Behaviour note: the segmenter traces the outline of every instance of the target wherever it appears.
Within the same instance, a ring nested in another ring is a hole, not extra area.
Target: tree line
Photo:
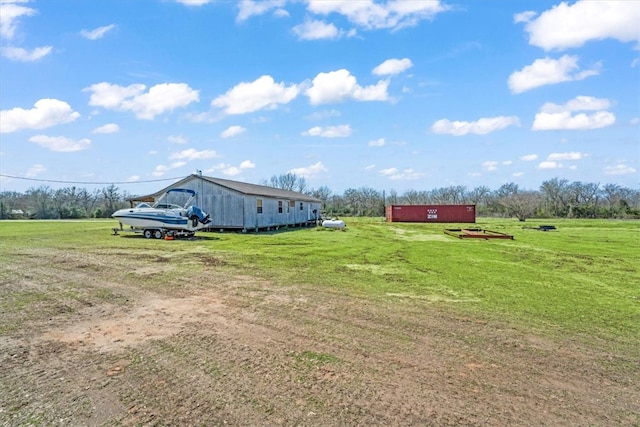
[[[494,190],[484,186],[469,188],[465,186],[452,186],[423,190],[408,190],[400,194],[394,190],[380,191],[370,187],[349,188],[341,194],[334,193],[327,187],[309,188],[304,178],[289,173],[271,178],[262,184],[278,188],[300,192],[322,200],[325,214],[331,216],[384,216],[385,205],[452,204],[475,204],[478,216],[514,217],[523,221],[528,218],[640,218],[640,191],[615,184],[606,184],[578,182],[570,182],[566,179],[556,178],[546,181],[536,190],[524,190],[515,183],[507,183]],[[0,219],[15,219],[28,218],[51,219],[106,218],[118,209],[128,207],[131,195],[114,185],[91,191],[83,188],[69,187],[55,189],[45,186],[30,189],[23,193],[6,191],[0,193]]]

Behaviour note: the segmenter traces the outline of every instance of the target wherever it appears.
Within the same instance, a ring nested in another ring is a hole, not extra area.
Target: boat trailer
[[[478,228],[467,228],[465,229],[445,229],[443,233],[462,239],[472,238],[479,239],[508,239],[512,240],[515,238],[513,236],[508,234],[495,231]]]
[[[119,228],[112,228],[113,235],[116,236],[122,233],[132,233],[141,234],[148,239],[154,238],[155,239],[160,239],[171,240],[186,237],[193,237],[195,233],[194,231],[190,231],[174,229],[158,228],[144,228],[146,229],[131,227],[125,229],[121,222]]]

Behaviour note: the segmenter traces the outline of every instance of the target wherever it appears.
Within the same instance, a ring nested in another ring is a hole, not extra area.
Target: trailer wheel
[[[145,229],[143,234],[145,238],[150,239],[153,235],[153,230],[147,229]]]
[[[161,230],[155,230],[153,234],[155,239],[161,239],[163,238],[163,234]]]

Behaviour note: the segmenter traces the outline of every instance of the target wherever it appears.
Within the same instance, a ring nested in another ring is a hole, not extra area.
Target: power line
[[[105,182],[73,181],[58,180],[44,179],[30,178],[10,175],[4,174],[0,174],[0,177],[39,182],[41,182],[71,184],[95,185],[124,184],[137,184],[158,182],[165,181],[171,181],[181,179],[185,177],[177,177],[160,179],[137,181],[109,181]]]

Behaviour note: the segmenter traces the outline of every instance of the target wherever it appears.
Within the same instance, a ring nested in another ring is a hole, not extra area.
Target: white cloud
[[[222,173],[225,175],[230,176],[234,176],[238,175],[243,172],[242,171],[240,168],[234,166],[230,166],[222,170]]]
[[[538,157],[538,155],[536,154],[528,154],[521,157],[520,158],[521,161],[533,161],[537,159]]]
[[[188,163],[184,161],[176,161],[178,162],[174,162],[170,165],[158,165],[152,173],[151,175],[155,177],[159,177],[164,175],[167,172],[171,170],[179,168],[184,166]]]
[[[10,110],[4,110],[0,111],[0,133],[9,133],[24,129],[43,129],[60,124],[72,122],[81,116],[79,113],[72,110],[69,104],[63,101],[45,98],[39,100],[34,104],[34,108],[27,110],[17,107]]]
[[[589,155],[584,153],[578,152],[566,152],[564,153],[552,153],[548,155],[547,159],[548,161],[569,160],[580,160],[588,156]]]
[[[27,171],[25,175],[25,176],[30,178],[35,177],[43,173],[47,170],[45,166],[40,164],[38,164],[31,166]]]
[[[514,15],[514,23],[526,22],[530,22],[531,21],[533,17],[537,15],[537,13],[533,11],[527,11],[515,14]]]
[[[110,24],[110,25],[99,27],[93,30],[82,30],[80,33],[83,37],[89,40],[96,40],[102,38],[108,32],[116,28],[116,24]]]
[[[177,3],[183,4],[187,6],[201,6],[209,3],[215,0],[176,0]]]
[[[243,126],[233,125],[235,126],[231,126],[222,132],[220,135],[223,138],[228,138],[236,136],[246,132],[246,130]]]
[[[432,19],[439,13],[446,11],[448,7],[435,0],[391,1],[384,3],[377,3],[373,1],[360,1],[344,0],[338,1],[308,0],[308,10],[312,13],[323,15],[335,13],[345,16],[352,24],[368,30],[381,29],[389,29],[396,30],[406,27],[417,25],[420,21]]]
[[[297,35],[300,40],[336,39],[342,36],[343,32],[338,29],[334,24],[318,20],[306,20],[301,24],[297,25],[292,28],[292,31]]]
[[[306,167],[295,168],[288,171],[288,173],[291,173],[301,177],[308,178],[314,178],[319,176],[323,173],[329,170],[324,166],[322,162],[318,162],[314,164]]]
[[[119,132],[120,129],[118,125],[114,123],[108,123],[93,130],[92,133],[97,134],[108,134],[115,133]]]
[[[512,93],[517,94],[542,86],[569,81],[581,80],[587,77],[599,74],[600,64],[597,64],[591,69],[579,71],[578,57],[574,55],[564,55],[558,59],[554,59],[547,57],[535,60],[531,65],[525,66],[522,70],[514,72],[509,76],[508,85]]]
[[[213,173],[218,171],[227,176],[236,176],[242,173],[243,170],[255,168],[255,164],[250,160],[246,160],[241,162],[239,166],[233,166],[228,164],[222,163],[213,166],[205,171],[207,173]]]
[[[539,162],[538,168],[541,169],[559,169],[563,167],[563,165],[562,164],[555,161],[544,161],[540,163]]]
[[[296,98],[300,92],[300,88],[294,84],[288,87],[283,83],[275,83],[274,79],[268,75],[264,75],[252,82],[244,82],[240,83],[222,95],[213,100],[211,104],[214,107],[223,108],[225,113],[230,115],[249,113],[263,109],[273,109],[277,108],[278,104],[287,104]]]
[[[512,164],[513,162],[510,160],[505,160],[507,161],[502,161],[502,165],[508,166]]]
[[[140,176],[136,175],[133,175],[126,179],[127,182],[136,182],[140,180],[141,179]]]
[[[401,73],[414,66],[411,60],[407,58],[402,59],[389,59],[385,61],[381,64],[375,67],[371,72],[375,75],[393,75]]]
[[[374,164],[372,164],[365,167],[366,172],[367,171],[369,171],[375,169],[376,165]]]
[[[388,168],[379,171],[380,174],[386,176],[392,176],[398,173],[399,170],[396,168]]]
[[[384,169],[379,172],[382,175],[387,177],[391,180],[416,180],[422,178],[427,174],[408,168],[401,171],[396,168],[387,168],[389,169]]]
[[[100,106],[107,109],[114,109],[112,110],[122,109],[123,102],[127,99],[136,97],[145,90],[146,86],[142,84],[135,84],[125,87],[105,82],[102,82],[83,89],[83,92],[92,92],[90,98],[89,105],[94,106]]]
[[[348,99],[359,101],[383,101],[388,99],[387,89],[389,84],[389,81],[380,81],[375,85],[363,87],[358,84],[356,79],[346,68],[326,73],[320,73],[312,80],[312,86],[305,91],[305,95],[309,97],[310,103],[314,105],[329,103],[338,103]]]
[[[496,161],[486,161],[482,163],[482,165],[483,169],[487,171],[495,171],[497,170],[498,162]]]
[[[108,109],[120,111],[131,111],[140,119],[152,120],[157,115],[172,111],[177,108],[184,107],[199,100],[199,92],[191,88],[186,83],[164,83],[153,86],[145,93],[146,86],[142,84],[135,84],[125,87],[105,82],[100,82],[82,90],[91,92],[89,105],[102,107]]]
[[[638,22],[640,22],[640,6],[637,1],[621,0],[598,1],[582,0],[570,5],[565,1],[542,13],[534,20],[530,20],[525,27],[526,31],[529,35],[529,44],[548,50],[556,49],[560,50],[579,47],[590,41],[611,38],[623,42],[640,42],[640,31],[638,31]]]
[[[605,110],[611,106],[611,101],[605,98],[598,98],[587,96],[577,96],[566,103],[562,105],[551,103],[545,103],[540,110],[541,112],[552,113],[577,111],[600,110]]]
[[[577,96],[563,105],[552,103],[545,103],[536,115],[532,126],[532,130],[552,130],[569,129],[573,130],[594,129],[606,127],[614,124],[616,119],[613,113],[606,111],[599,111],[589,114],[585,113],[571,114],[576,111],[587,111],[602,110],[610,107],[612,103],[608,99],[585,96]]]
[[[0,48],[0,55],[8,59],[23,62],[31,62],[36,61],[49,54],[52,50],[52,46],[48,46],[40,47],[34,49],[30,51],[23,48],[10,46],[4,46]]]
[[[185,137],[181,135],[171,135],[167,137],[168,142],[172,143],[173,144],[180,144],[178,145],[186,144],[188,141],[189,140]]]
[[[340,111],[333,109],[332,110],[316,111],[305,117],[305,119],[307,119],[313,121],[319,121],[341,116],[341,115]]]
[[[491,118],[482,118],[476,121],[471,122],[463,121],[450,121],[447,119],[442,119],[437,121],[432,125],[431,129],[434,133],[441,134],[450,134],[456,136],[462,136],[470,133],[482,135],[503,129],[509,126],[520,126],[520,121],[518,117],[514,116],[500,116]]]
[[[54,137],[43,135],[36,135],[29,138],[29,141],[37,144],[52,151],[59,152],[71,152],[80,151],[89,148],[91,140],[85,138],[77,141],[72,139],[60,136]]]
[[[607,175],[621,175],[632,174],[636,172],[636,169],[632,167],[625,164],[617,164],[619,165],[612,166],[608,166],[604,168],[604,174]]]
[[[606,111],[602,111],[591,114],[581,113],[573,115],[569,112],[551,113],[540,112],[536,114],[532,128],[533,131],[544,130],[577,130],[596,129],[606,127],[615,123],[615,115]]]
[[[285,16],[289,14],[281,8],[286,4],[286,0],[262,0],[258,1],[250,0],[243,0],[239,2],[239,12],[237,16],[237,21],[243,21],[253,16],[262,15],[272,10],[276,9],[276,16]]]
[[[241,162],[240,167],[239,165],[240,169],[251,169],[255,168],[255,163],[249,160],[244,160],[246,161]]]
[[[168,159],[175,160],[187,160],[189,161],[206,159],[218,157],[218,155],[215,150],[203,150],[199,151],[193,148],[191,148],[178,152],[171,153]]]
[[[378,139],[369,141],[368,145],[374,147],[380,147],[385,145],[385,140],[384,138],[380,138]]]
[[[517,178],[520,177],[524,176],[524,173],[522,172],[516,172],[512,174],[512,176]]]
[[[24,2],[18,1],[14,2],[8,1],[0,1],[0,36],[8,40],[13,39],[19,19],[24,16],[32,16],[37,12],[36,10],[19,4]]]
[[[331,126],[323,127],[317,126],[312,128],[307,131],[303,132],[302,135],[307,136],[316,136],[328,138],[347,137],[351,135],[352,131],[349,125],[340,125],[338,126]]]
[[[16,33],[20,18],[25,17],[32,16],[37,13],[37,10],[21,4],[28,2],[24,0],[0,0],[0,39],[4,39],[5,42],[14,39]],[[25,62],[30,62],[38,60],[52,52],[52,46],[47,46],[37,47],[31,50],[16,46],[7,45],[0,47],[0,55],[10,60]]]

